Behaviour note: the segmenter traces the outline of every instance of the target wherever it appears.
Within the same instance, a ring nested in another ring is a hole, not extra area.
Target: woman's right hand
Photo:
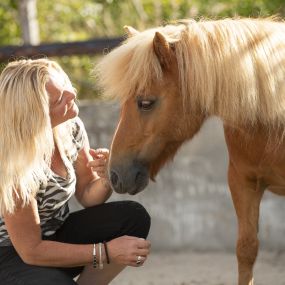
[[[112,240],[108,242],[108,250],[110,261],[121,265],[132,266],[137,267],[142,265],[145,261],[150,251],[150,242],[142,238],[135,237],[131,236],[122,236]],[[141,261],[137,264],[138,259]]]

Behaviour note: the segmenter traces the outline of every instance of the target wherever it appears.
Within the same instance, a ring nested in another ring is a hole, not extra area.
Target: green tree
[[[1,26],[0,33],[0,45],[17,45],[21,43],[20,28],[19,24],[17,21],[18,14],[17,11],[17,6],[16,1],[12,0],[1,0],[0,5],[0,28]]]

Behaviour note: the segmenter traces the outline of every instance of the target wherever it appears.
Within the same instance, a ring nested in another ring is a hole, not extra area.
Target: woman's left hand
[[[86,166],[92,168],[92,170],[97,172],[98,176],[104,179],[107,179],[107,165],[109,157],[109,150],[105,148],[99,148],[95,150],[91,148],[89,152],[93,159],[93,160],[88,162]]]

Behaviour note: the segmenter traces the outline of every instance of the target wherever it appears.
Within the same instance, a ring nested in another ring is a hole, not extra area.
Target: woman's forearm
[[[76,195],[77,198],[81,205],[85,207],[90,207],[96,205],[102,204],[103,203],[111,196],[112,192],[112,190],[108,182],[105,178],[97,178],[90,182],[82,192],[78,191],[82,195]]]
[[[22,254],[21,258],[22,258],[24,262],[33,265],[39,266],[62,267],[69,267],[84,266],[88,264],[92,264],[93,258],[93,244],[79,245],[81,244],[70,244],[53,241],[42,240],[35,248],[26,250],[26,252]],[[105,261],[105,252],[102,256],[102,261]]]

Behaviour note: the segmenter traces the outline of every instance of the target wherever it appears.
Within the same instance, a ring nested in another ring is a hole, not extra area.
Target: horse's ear
[[[161,33],[157,32],[156,31],[153,41],[153,45],[154,51],[162,67],[163,68],[168,69],[171,65],[171,49],[170,45],[166,39]]]
[[[134,36],[140,33],[138,32],[140,31],[138,31],[132,27],[130,26],[124,26],[124,29],[128,37],[129,38]]]

